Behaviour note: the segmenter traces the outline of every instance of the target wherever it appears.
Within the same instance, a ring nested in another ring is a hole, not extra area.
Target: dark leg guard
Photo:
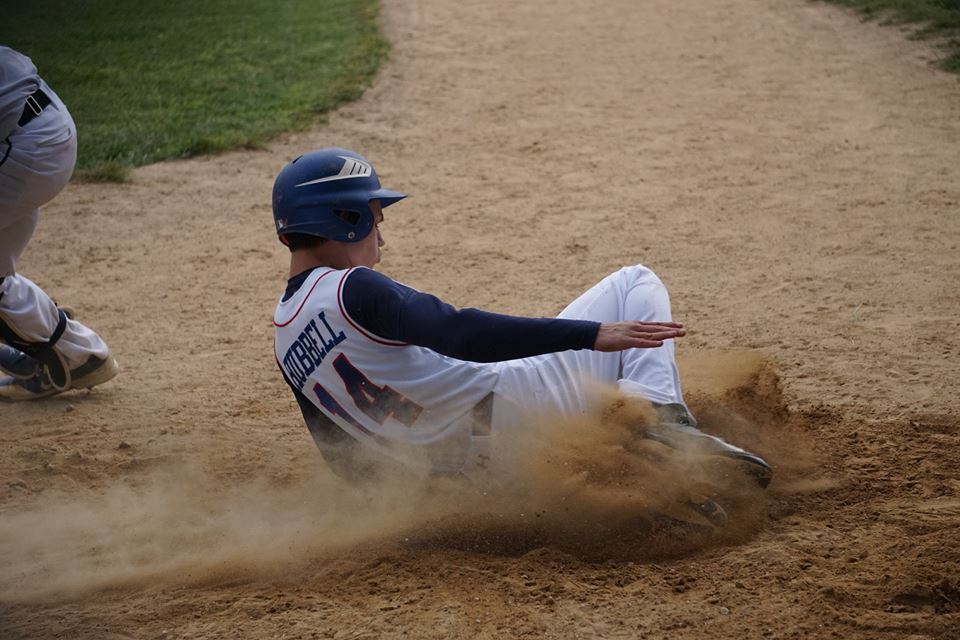
[[[64,359],[53,347],[63,334],[66,327],[67,317],[63,310],[58,309],[59,317],[57,326],[49,340],[45,342],[33,342],[26,340],[0,315],[0,340],[38,361],[45,369],[52,386],[58,390],[64,390],[70,387],[71,378],[69,369]]]

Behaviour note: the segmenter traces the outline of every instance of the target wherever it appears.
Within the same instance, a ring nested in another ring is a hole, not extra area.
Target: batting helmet
[[[404,198],[405,194],[382,188],[377,175],[369,161],[357,153],[341,148],[326,148],[299,156],[282,169],[275,180],[272,197],[274,218],[278,236],[293,233],[311,235],[344,242],[357,242],[366,237],[374,227],[374,214],[369,205],[370,200],[378,199],[382,209]]]

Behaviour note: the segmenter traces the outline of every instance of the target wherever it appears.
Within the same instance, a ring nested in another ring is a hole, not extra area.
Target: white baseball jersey
[[[427,348],[387,339],[370,333],[349,317],[342,300],[343,283],[352,270],[320,268],[314,270],[292,296],[278,304],[274,317],[276,358],[290,384],[354,439],[404,463],[435,468],[438,464],[424,459],[424,452],[447,438],[460,441],[470,436],[463,418],[493,390],[499,376],[494,365],[454,359]]]

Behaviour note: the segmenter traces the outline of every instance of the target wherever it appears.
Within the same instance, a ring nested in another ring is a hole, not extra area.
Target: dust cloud
[[[192,583],[234,575],[283,572],[320,555],[373,543],[453,547],[508,554],[542,546],[558,548],[586,558],[657,558],[744,540],[759,529],[768,495],[783,487],[787,493],[823,489],[830,481],[805,477],[803,448],[799,435],[765,434],[758,424],[719,404],[704,407],[701,421],[709,431],[735,437],[744,447],[759,444],[779,473],[768,491],[760,490],[735,464],[673,450],[641,436],[655,418],[649,405],[609,393],[602,398],[603,411],[593,417],[540,419],[535,427],[513,430],[506,444],[522,463],[511,481],[485,490],[451,478],[391,477],[358,486],[347,484],[328,472],[318,458],[316,467],[285,483],[255,476],[226,486],[198,462],[153,470],[145,482],[114,485],[96,495],[80,496],[44,494],[23,510],[9,510],[0,520],[0,600],[9,602],[68,597],[87,591],[160,582]],[[690,505],[708,498],[722,505],[730,521],[717,529]],[[797,471],[783,478],[782,469]],[[763,387],[754,377],[753,388]]]
[[[193,582],[241,572],[277,571],[310,555],[369,540],[400,529],[423,507],[405,496],[402,501],[389,485],[354,491],[320,469],[305,478],[280,485],[268,479],[253,478],[227,486],[197,465],[182,465],[154,471],[147,482],[136,485],[117,484],[95,496],[80,497],[44,495],[26,510],[5,513],[0,521],[0,599],[12,601],[48,596],[66,596],[86,590],[158,581]]]

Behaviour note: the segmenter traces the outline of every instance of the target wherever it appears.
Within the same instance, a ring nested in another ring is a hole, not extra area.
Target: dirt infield
[[[394,54],[373,89],[323,127],[279,140],[267,149],[144,167],[125,185],[72,185],[47,208],[20,270],[76,309],[112,344],[123,375],[102,388],[29,405],[0,405],[0,638],[589,638],[960,638],[960,294],[960,82],[931,67],[926,46],[827,6],[782,0],[507,2],[389,0],[382,14]],[[386,212],[384,272],[460,305],[549,316],[593,282],[625,263],[654,267],[671,289],[675,315],[692,330],[679,347],[691,402],[706,424],[768,455],[779,472],[767,496],[737,510],[739,527],[729,536],[664,540],[649,531],[595,528],[588,538],[568,538],[530,512],[479,523],[404,495],[352,496],[327,473],[272,362],[271,313],[285,277],[286,253],[272,235],[269,194],[276,170],[299,152],[331,144],[358,149],[374,160],[384,182],[414,196]]]

